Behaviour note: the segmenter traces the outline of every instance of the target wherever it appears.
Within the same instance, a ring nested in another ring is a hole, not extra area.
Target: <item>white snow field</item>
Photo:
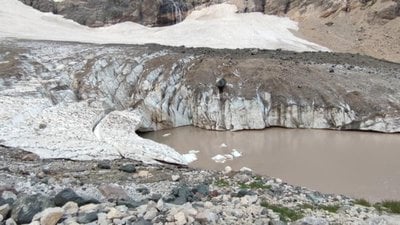
[[[0,38],[11,38],[81,42],[105,44],[105,43],[126,44],[139,44],[154,43],[173,46],[224,48],[234,49],[239,48],[282,49],[297,51],[329,51],[329,49],[295,36],[290,30],[298,30],[297,23],[287,18],[255,13],[238,14],[236,6],[228,4],[213,5],[193,12],[182,22],[173,26],[152,28],[143,26],[132,22],[127,22],[101,28],[90,28],[51,13],[42,13],[16,0],[0,0]]]

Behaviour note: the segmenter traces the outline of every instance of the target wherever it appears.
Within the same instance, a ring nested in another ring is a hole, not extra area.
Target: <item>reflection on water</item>
[[[346,132],[318,130],[284,129],[277,128],[258,131],[223,132],[205,130],[192,127],[183,127],[174,129],[142,134],[143,137],[171,146],[181,153],[186,153],[191,149],[199,150],[198,156],[199,160],[191,164],[195,167],[220,170],[229,165],[236,170],[244,166],[248,167],[260,174],[281,178],[289,183],[304,186],[327,193],[338,193],[356,197],[361,197],[373,201],[387,199],[400,199],[400,134],[385,134],[361,132]],[[243,152],[243,156],[223,164],[217,164],[211,158],[218,154],[229,154],[234,148]],[[224,142],[227,146],[226,148],[220,147]]]

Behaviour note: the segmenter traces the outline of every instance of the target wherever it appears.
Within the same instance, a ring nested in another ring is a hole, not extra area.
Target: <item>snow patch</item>
[[[130,22],[126,22],[102,28],[90,28],[64,18],[62,16],[38,11],[16,0],[0,0],[0,38],[14,38],[40,40],[50,40],[95,43],[141,44],[154,43],[173,46],[222,48],[234,49],[239,48],[283,49],[297,51],[330,51],[328,49],[295,36],[290,30],[298,30],[298,24],[288,18],[266,15],[259,13],[250,13],[238,14],[236,6],[225,3],[204,8],[193,12],[182,22],[172,26],[151,28]]]

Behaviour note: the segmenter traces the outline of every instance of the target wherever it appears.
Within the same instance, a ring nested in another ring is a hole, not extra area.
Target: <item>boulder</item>
[[[23,224],[30,223],[35,215],[40,212],[47,208],[52,207],[54,203],[47,197],[39,194],[35,194],[37,195],[29,195],[23,196],[17,199],[17,200],[13,205],[12,209],[11,214],[12,219],[16,221],[15,222],[19,224]]]

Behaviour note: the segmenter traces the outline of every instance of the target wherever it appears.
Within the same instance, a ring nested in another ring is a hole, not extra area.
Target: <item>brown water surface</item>
[[[281,178],[286,182],[307,187],[316,190],[328,193],[344,194],[352,197],[363,198],[373,201],[388,199],[400,200],[400,134],[386,134],[362,132],[292,129],[283,129],[277,128],[258,131],[223,132],[205,130],[192,127],[182,127],[173,129],[142,134],[143,137],[171,146],[181,153],[186,153],[190,150],[199,150],[197,161],[193,162],[191,166],[201,168],[221,170],[228,165],[237,170],[245,166],[252,169],[259,174]],[[223,164],[214,162],[211,158],[216,155],[230,153],[234,148],[242,152],[243,156],[232,160],[228,160]],[[227,146],[226,148],[220,147],[224,142]]]

